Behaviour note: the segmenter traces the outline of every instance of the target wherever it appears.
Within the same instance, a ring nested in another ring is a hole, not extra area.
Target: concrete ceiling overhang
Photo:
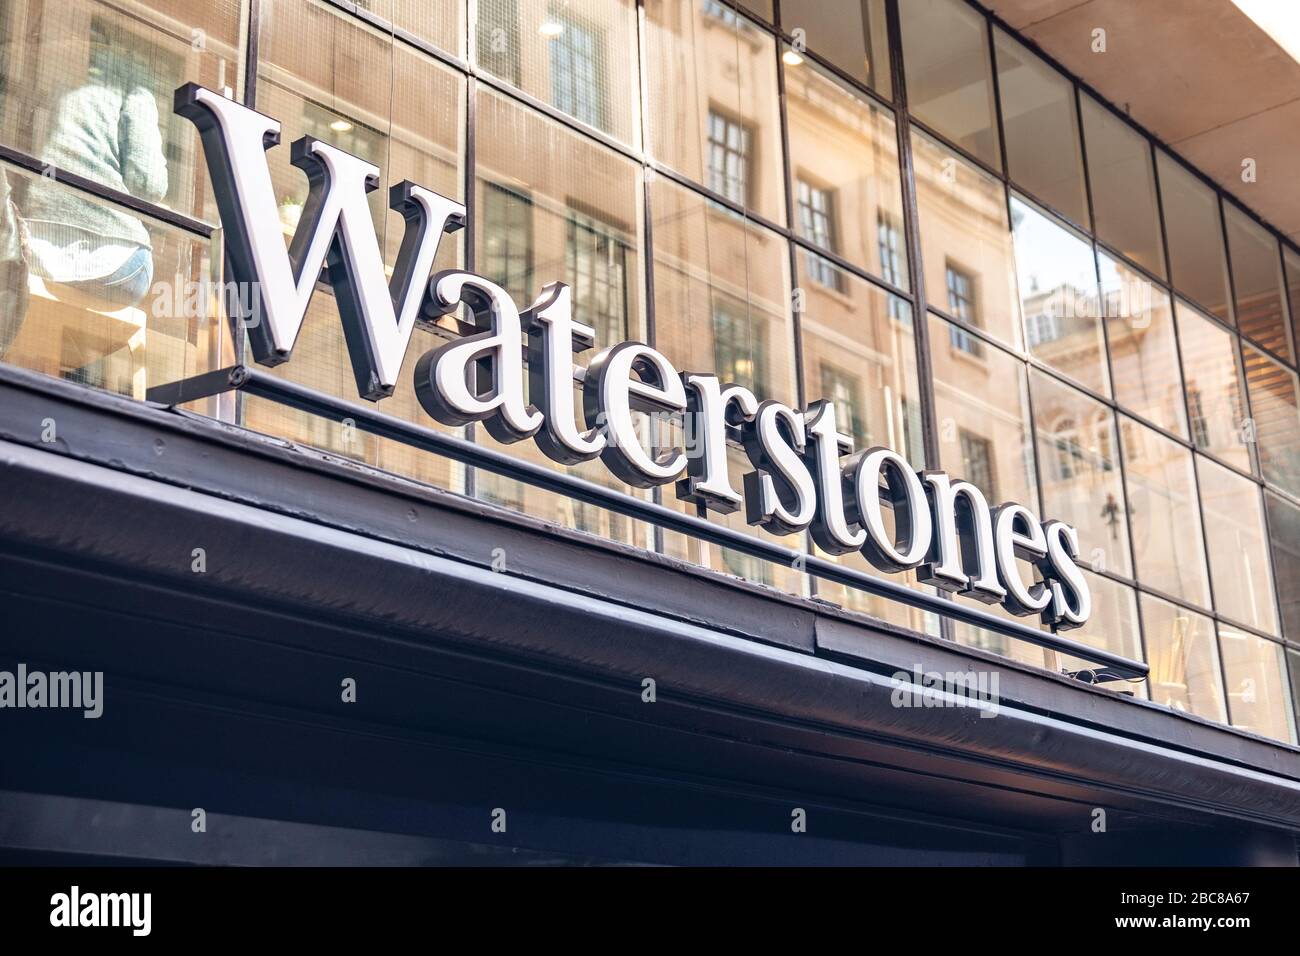
[[[1294,242],[1300,243],[1300,65],[1230,0],[983,0],[984,6],[1090,86]],[[1243,160],[1255,159],[1256,182],[1243,182]],[[1094,52],[1094,30],[1105,29],[1105,52]]]

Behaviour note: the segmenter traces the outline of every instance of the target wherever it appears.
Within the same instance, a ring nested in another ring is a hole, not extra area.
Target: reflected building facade
[[[435,268],[473,271],[502,286],[525,309],[553,279],[571,286],[575,316],[595,330],[595,349],[575,356],[575,389],[594,351],[629,339],[649,342],[683,371],[712,373],[797,409],[829,398],[855,451],[885,445],[917,466],[968,478],[993,505],[1013,501],[1077,527],[1096,610],[1077,640],[1149,664],[1146,680],[1108,686],[1122,705],[1294,749],[1300,701],[1300,380],[1297,370],[1300,250],[1153,139],[968,0],[784,0],[778,5],[726,0],[208,0],[48,0],[0,3],[0,174],[14,214],[0,230],[0,362],[143,404],[148,388],[239,363],[246,335],[229,322],[222,232],[197,135],[171,108],[173,90],[190,81],[239,99],[283,123],[279,146],[268,153],[285,246],[293,240],[309,190],[287,144],[310,135],[380,168],[370,207],[387,263],[397,259],[405,221],[387,206],[387,184],[406,178],[466,204],[468,228],[443,236]],[[562,541],[599,539],[599,547],[777,601],[790,620],[831,607],[837,616],[1057,678],[1087,670],[1066,655],[733,551],[262,398],[226,393],[185,405],[194,419],[272,439],[312,460],[486,505],[496,528],[524,519]],[[469,330],[466,315],[421,320],[386,413],[763,538],[768,532],[677,498],[671,485],[644,492],[623,485],[598,463],[557,466],[528,442],[501,446],[481,428],[434,425],[421,410],[411,379],[420,354]],[[340,399],[356,400],[353,373],[332,290],[323,275],[290,361],[273,374]],[[644,444],[663,448],[683,438],[681,422],[644,419]],[[802,534],[784,544],[884,578],[860,554],[829,556]],[[735,431],[727,449],[733,486],[752,467]],[[151,270],[138,296],[121,282]],[[889,579],[933,593],[910,572]],[[544,581],[542,561],[521,573]],[[646,589],[626,605],[654,604]]]

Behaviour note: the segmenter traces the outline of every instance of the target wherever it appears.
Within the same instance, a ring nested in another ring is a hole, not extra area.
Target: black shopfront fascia
[[[666,557],[546,526],[542,522],[229,426],[6,367],[0,373],[0,582],[0,664],[105,671],[104,716],[11,710],[0,787],[0,851],[9,859],[124,859],[240,863],[591,862],[686,863],[1296,863],[1294,835],[1300,828],[1300,752],[1107,690],[873,622],[826,604],[741,585]],[[918,666],[937,671],[998,670],[1000,713],[988,720],[972,709],[892,707],[889,675]],[[202,806],[217,840],[192,840],[191,810]],[[348,676],[357,683],[356,703],[342,703],[339,687]],[[793,810],[806,811],[808,832],[791,833]],[[1091,832],[1096,807],[1107,810],[1107,833]],[[507,811],[507,833],[490,828],[496,808]],[[202,547],[207,569],[192,571],[192,550]],[[644,678],[655,679],[656,701],[643,701]],[[42,441],[47,418],[57,422],[57,440]]]

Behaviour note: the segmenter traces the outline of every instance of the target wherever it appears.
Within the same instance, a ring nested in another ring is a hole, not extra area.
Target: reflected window
[[[974,281],[970,275],[949,263],[946,268],[948,308],[953,316],[971,324],[977,324],[974,291]]]
[[[482,197],[481,217],[483,234],[483,250],[478,265],[484,276],[504,288],[518,304],[531,301],[533,243],[532,238],[533,205],[531,198],[523,193],[492,182],[485,182]]]
[[[857,376],[827,362],[822,362],[820,369],[820,396],[824,399],[835,403],[840,416],[838,423],[843,432],[852,437],[856,448],[864,447],[867,435],[865,425],[858,412],[863,406],[860,393],[862,384]]]
[[[1236,341],[1232,333],[1180,300],[1175,311],[1186,391],[1191,439],[1199,450],[1205,451],[1243,471],[1248,471],[1252,468],[1246,423],[1245,384],[1237,358]]]
[[[747,190],[750,143],[750,131],[746,126],[717,112],[711,112],[709,116],[709,128],[708,145],[709,149],[708,182],[709,188],[735,203],[744,205],[747,198]]]
[[[961,476],[981,489],[992,504],[998,501],[996,479],[993,463],[992,445],[989,439],[961,428],[959,432],[959,441],[962,467]]]
[[[954,317],[974,325],[978,325],[977,320],[973,278],[967,273],[949,263],[946,268],[947,303],[949,312]],[[950,329],[950,337],[954,348],[976,357],[982,355],[983,346],[977,336],[953,324]]]
[[[816,187],[801,179],[797,181],[796,190],[798,208],[797,217],[801,236],[827,252],[836,252],[833,194],[830,190]],[[841,283],[840,271],[829,261],[812,253],[806,253],[808,273],[813,280],[831,288],[839,288]]]
[[[744,303],[720,297],[714,302],[713,321],[714,369],[722,381],[740,384],[748,388],[757,396],[768,395],[767,372],[766,325],[749,323]]]
[[[1227,722],[1215,626],[1211,618],[1143,593],[1140,601],[1149,670],[1150,698],[1156,703],[1212,720]]]
[[[1228,273],[1218,196],[1212,189],[1161,149],[1157,154],[1161,196],[1170,260],[1170,279],[1178,292],[1225,322],[1231,322],[1231,313],[1228,307]]]
[[[1224,208],[1235,300],[1236,323],[1240,332],[1281,357],[1288,359],[1292,356],[1290,336],[1283,304],[1280,249],[1278,240],[1230,202]]]
[[[1074,89],[1072,82],[1002,30],[994,29],[995,45],[1009,175],[1013,181],[1069,219],[1086,227],[1089,222]]]
[[[877,230],[878,252],[882,267],[882,278],[897,287],[906,288],[906,280],[903,274],[900,231],[894,219],[883,211],[878,217]]]
[[[1026,314],[1026,341],[1031,350],[1041,346],[1045,346],[1060,339],[1063,333],[1063,325],[1060,316],[1050,309],[1045,307]]]
[[[618,232],[595,218],[575,210],[570,213],[566,246],[568,273],[571,279],[574,315],[595,330],[598,349],[628,339],[627,318],[630,312],[628,287],[627,264],[631,251]]]
[[[991,167],[1001,167],[986,19],[963,0],[909,0],[899,4],[907,93],[910,110],[921,121]]]
[[[1081,94],[1081,109],[1096,232],[1099,239],[1157,276],[1166,275],[1151,149],[1148,140],[1116,115],[1091,97]]]
[[[1121,425],[1132,538],[1138,582],[1159,592],[1206,609],[1210,606],[1209,581],[1191,450],[1132,420],[1122,417]]]
[[[572,22],[562,23],[555,21],[561,32],[549,45],[552,97],[551,101],[556,108],[591,126],[601,128],[605,127],[604,91],[599,81],[597,64],[604,56],[598,52],[599,40],[594,31]]]
[[[801,235],[822,249],[831,252],[835,251],[832,211],[832,194],[830,190],[818,188],[800,179],[797,184],[797,195]]]

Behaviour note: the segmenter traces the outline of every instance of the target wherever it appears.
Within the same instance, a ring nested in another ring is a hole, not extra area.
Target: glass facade
[[[1147,660],[1152,676],[1135,693],[1163,705],[1283,740],[1294,740],[1300,612],[1300,401],[1293,311],[1300,302],[1300,253],[1145,134],[963,0],[743,3],[720,0],[262,0],[142,0],[129,6],[96,0],[0,4],[0,193],[0,356],[6,362],[141,399],[146,388],[232,363],[244,345],[223,317],[221,234],[194,126],[171,112],[172,90],[190,80],[242,99],[284,124],[270,162],[286,244],[302,214],[307,182],[289,163],[288,143],[311,134],[375,163],[383,185],[405,177],[467,203],[471,227],[443,241],[438,266],[463,266],[497,280],[526,306],[551,279],[571,284],[577,316],[596,329],[597,347],[644,337],[682,369],[710,371],[794,406],[834,398],[856,448],[880,443],[975,482],[995,504],[1012,499],[1078,526],[1097,611],[1078,639]],[[1056,668],[1078,664],[811,579],[807,575],[678,537],[265,402],[219,400],[199,405],[204,414],[515,509],[554,524],[665,552],[733,575]],[[293,356],[276,374],[355,400],[353,374],[329,287],[319,286]],[[401,242],[402,221],[376,189],[370,206],[389,263]],[[383,411],[429,425],[412,395],[409,366]],[[418,328],[407,361],[462,329],[447,317]],[[732,449],[734,483],[748,466],[738,445]],[[708,517],[755,534],[738,515]],[[482,443],[492,439],[472,425],[457,432]],[[610,484],[596,465],[573,471]],[[655,497],[685,509],[666,486]],[[542,462],[530,444],[511,451]]]

